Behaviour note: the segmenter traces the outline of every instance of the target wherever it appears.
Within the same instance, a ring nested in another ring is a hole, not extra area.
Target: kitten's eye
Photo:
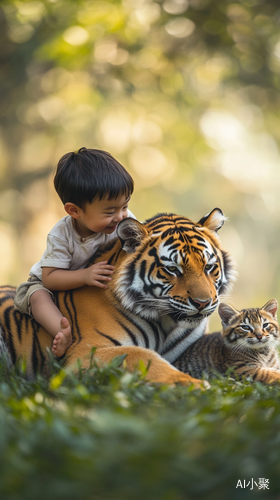
[[[266,329],[269,325],[269,323],[267,322],[263,324],[263,329]]]
[[[250,331],[251,330],[250,326],[246,325],[242,325],[244,324],[240,325],[243,330]]]

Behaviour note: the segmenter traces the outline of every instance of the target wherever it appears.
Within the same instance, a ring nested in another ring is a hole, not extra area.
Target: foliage
[[[8,371],[1,365],[0,388],[0,417],[1,425],[0,448],[0,497],[6,500],[68,499],[95,500],[136,500],[144,497],[150,500],[213,499],[268,498],[279,498],[279,418],[280,413],[279,388],[253,384],[248,381],[237,382],[230,378],[213,380],[210,390],[204,392],[196,391],[191,388],[158,386],[145,382],[143,373],[128,374],[120,365],[122,360],[115,359],[110,366],[99,368],[94,365],[87,371],[80,369],[78,375],[67,373],[58,366],[54,366],[53,375],[49,382],[39,378],[33,382],[24,380],[21,369]],[[269,478],[269,490],[264,491],[236,488],[238,480],[249,482],[253,478],[258,483],[260,478]]]

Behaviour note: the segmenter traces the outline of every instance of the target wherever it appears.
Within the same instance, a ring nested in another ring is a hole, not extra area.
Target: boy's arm
[[[68,270],[50,267],[42,267],[42,282],[45,287],[52,291],[57,291],[68,290],[81,287],[85,285],[96,286],[102,288],[107,288],[106,284],[102,282],[111,280],[110,276],[113,272],[114,266],[108,265],[107,261],[103,261],[84,269],[72,270]]]

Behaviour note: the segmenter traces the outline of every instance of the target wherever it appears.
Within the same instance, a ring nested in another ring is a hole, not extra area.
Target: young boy
[[[54,186],[64,205],[65,210],[68,215],[62,218],[53,228],[47,236],[47,247],[40,261],[31,268],[30,275],[27,282],[22,283],[17,289],[15,299],[15,309],[30,315],[48,331],[54,339],[52,349],[53,353],[59,357],[63,355],[72,342],[71,328],[69,322],[60,312],[53,301],[51,291],[66,290],[77,288],[87,285],[107,288],[106,284],[111,278],[114,267],[103,261],[84,269],[84,267],[90,257],[95,253],[99,246],[116,237],[116,231],[117,225],[122,219],[135,216],[128,210],[128,204],[134,188],[133,179],[121,164],[108,153],[101,150],[82,148],[75,152],[67,153],[59,160],[54,179]]]

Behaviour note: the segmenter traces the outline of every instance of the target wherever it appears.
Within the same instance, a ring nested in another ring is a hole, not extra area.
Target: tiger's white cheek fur
[[[133,281],[130,286],[131,286],[131,289],[136,291],[140,293],[144,293],[144,289],[146,284],[146,288],[145,295],[149,295],[149,288],[152,284],[152,295],[158,297],[162,296],[163,292],[163,288],[161,283],[158,283],[158,279],[157,281],[151,274],[150,276],[146,275],[143,280],[139,275],[137,271],[136,273],[133,280]]]
[[[157,286],[153,288],[153,294],[158,297],[162,296],[162,287],[158,286]]]
[[[131,286],[134,290],[141,291],[143,287],[143,282],[137,272],[134,276],[133,281],[131,284]]]

